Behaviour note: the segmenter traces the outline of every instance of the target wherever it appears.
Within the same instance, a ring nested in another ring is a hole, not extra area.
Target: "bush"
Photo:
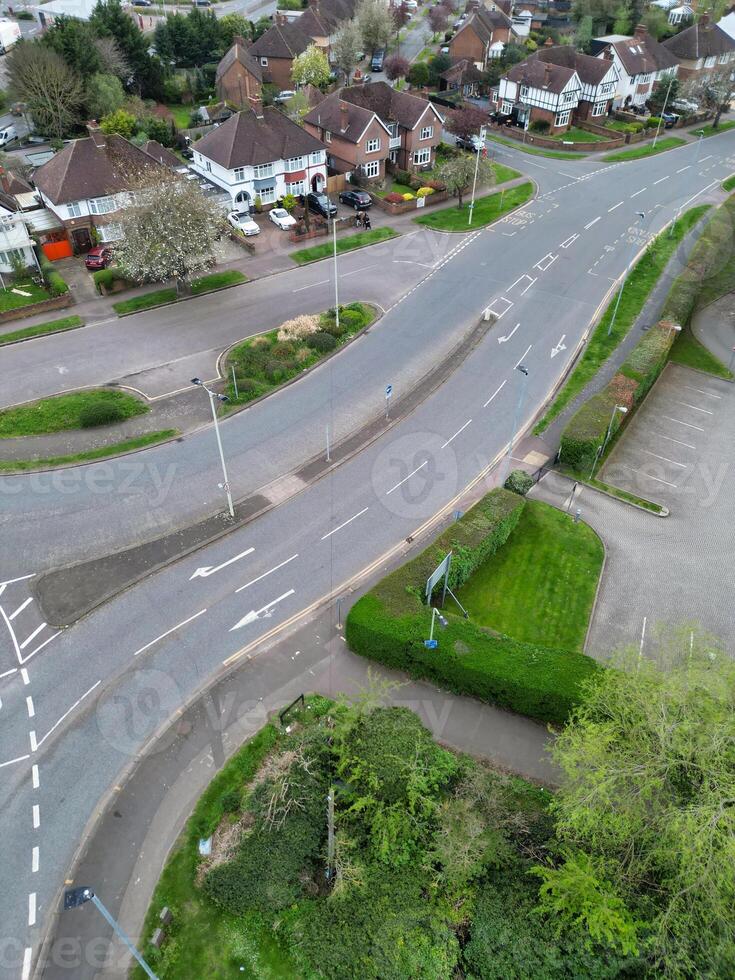
[[[326,353],[334,349],[337,345],[337,339],[330,333],[322,331],[318,331],[307,338],[305,342],[311,349],[321,353]]]
[[[394,177],[396,183],[402,184],[410,187],[410,180],[412,175],[409,171],[403,170],[396,170]]]
[[[410,201],[415,199],[415,195],[409,192],[402,194],[402,199],[405,201]]]
[[[97,402],[91,402],[80,410],[79,421],[82,428],[89,428],[116,423],[121,421],[126,417],[124,412],[119,405],[106,401],[101,401]]]
[[[504,488],[522,496],[524,496],[531,489],[534,484],[533,478],[523,470],[517,469],[511,472],[504,483]]]
[[[409,181],[408,185],[412,190],[417,191],[423,184],[422,178],[416,174],[412,174]]]
[[[550,125],[549,121],[545,120],[536,120],[531,122],[529,126],[530,131],[538,133],[547,133],[550,129]]]
[[[60,296],[68,292],[69,288],[67,284],[57,272],[53,271],[47,275],[47,287],[49,292],[52,297]]]
[[[441,181],[432,179],[426,182],[426,185],[435,191],[439,192],[446,191],[446,185]]]
[[[279,341],[298,340],[304,339],[313,334],[319,329],[319,317],[316,315],[309,315],[303,314],[283,323],[278,330],[277,337]]]
[[[384,200],[389,203],[394,203],[398,204],[403,202],[403,197],[400,193],[394,192],[390,192],[386,194]]]
[[[646,128],[657,128],[661,125],[662,121],[660,117],[652,116],[644,123]]]
[[[104,290],[112,290],[115,278],[111,268],[104,268],[93,273],[93,280],[98,293],[103,294]]]
[[[423,198],[431,195],[435,193],[434,188],[427,186],[423,186],[418,189],[417,194],[417,198]]]

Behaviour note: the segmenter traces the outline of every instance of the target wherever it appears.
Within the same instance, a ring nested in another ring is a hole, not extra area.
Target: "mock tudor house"
[[[215,77],[215,86],[218,100],[232,104],[240,108],[250,105],[252,99],[260,98],[263,78],[263,69],[251,52],[242,36],[236,34],[231,45],[218,64]]]
[[[512,115],[519,125],[527,127],[535,122],[546,122],[552,135],[566,131],[570,125],[582,91],[582,84],[575,68],[546,62],[534,57],[513,66],[499,82],[497,100],[500,111],[505,115]]]
[[[89,136],[71,141],[35,172],[34,181],[43,203],[59,220],[75,253],[87,251],[93,244],[92,227],[101,242],[113,241],[119,237],[119,228],[115,221],[115,214],[123,208],[127,202],[130,176],[160,165],[154,158],[118,134],[104,134],[97,124],[89,123],[88,128]]]
[[[274,85],[281,90],[286,90],[292,87],[291,73],[294,59],[308,48],[313,42],[312,38],[305,34],[296,23],[283,22],[274,24],[247,50],[260,67],[263,81]]]
[[[735,42],[731,36],[717,24],[713,24],[706,13],[700,17],[699,21],[663,42],[664,48],[675,58],[678,65],[678,77],[683,80],[705,79],[735,61]]]
[[[480,0],[469,0],[468,6],[469,16],[449,42],[449,53],[454,62],[468,58],[479,70],[485,70],[490,60],[501,56],[507,43],[514,37],[511,18],[499,8],[489,9],[480,5]]]
[[[325,189],[327,173],[325,144],[274,107],[264,108],[258,100],[253,106],[234,115],[194,144],[192,169],[229,193],[234,207],[249,209],[258,201],[268,207],[287,194],[297,195]]]
[[[656,84],[667,74],[676,73],[678,66],[677,58],[663,45],[651,37],[644,25],[637,25],[633,37],[612,35],[595,39],[592,43],[592,53],[599,58],[612,59],[619,73],[618,85],[613,103],[613,108],[625,108],[633,105],[642,107],[650,97]]]
[[[575,70],[581,85],[578,102],[573,113],[573,121],[585,120],[592,121],[608,114],[615,95],[619,78],[619,72],[612,58],[596,58],[578,51],[570,45],[554,45],[549,38],[545,45],[528,60],[537,59],[547,63],[566,67]]]
[[[385,164],[390,151],[389,146],[392,139],[397,139],[374,111],[342,98],[338,90],[324,99],[304,117],[303,123],[306,131],[326,146],[328,168],[335,173],[348,175],[355,173],[372,182],[381,182],[385,176]]]

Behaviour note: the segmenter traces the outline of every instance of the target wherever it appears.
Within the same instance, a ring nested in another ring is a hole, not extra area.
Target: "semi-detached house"
[[[572,121],[588,120],[593,121],[607,115],[615,95],[619,79],[619,71],[612,59],[599,59],[578,51],[570,45],[554,45],[549,38],[544,46],[528,60],[535,58],[543,62],[566,67],[575,71],[580,83],[578,102],[572,114]]]
[[[678,67],[677,59],[666,47],[651,37],[644,25],[640,25],[635,29],[633,37],[612,35],[595,39],[592,43],[592,52],[597,58],[612,60],[619,72],[619,80],[613,104],[614,108],[626,108],[633,105],[642,107],[650,97],[654,88],[664,75],[676,75]]]
[[[527,127],[536,122],[546,122],[552,134],[564,132],[571,125],[572,115],[578,104],[582,86],[579,76],[574,68],[544,62],[536,57],[513,66],[499,82],[497,100],[500,111],[505,115],[512,115],[518,123]]]
[[[685,80],[703,80],[716,73],[730,70],[726,67],[732,65],[735,60],[735,42],[731,36],[719,26],[710,22],[708,15],[704,13],[696,23],[663,42],[664,48],[675,58],[678,65],[678,77]]]

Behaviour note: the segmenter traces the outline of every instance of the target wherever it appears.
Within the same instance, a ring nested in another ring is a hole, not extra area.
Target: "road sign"
[[[391,384],[387,384],[385,390],[385,394],[386,398],[390,398],[392,394],[393,388]]]
[[[451,552],[449,552],[442,561],[428,578],[426,584],[425,598],[429,600],[435,587],[443,578],[445,582],[445,589],[447,583],[451,559]]]
[[[434,649],[438,647],[438,640],[434,639],[428,639],[424,641],[424,646],[428,649]]]

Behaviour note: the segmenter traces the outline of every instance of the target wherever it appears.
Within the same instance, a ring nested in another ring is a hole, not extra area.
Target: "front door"
[[[75,253],[87,252],[93,246],[89,229],[85,227],[73,230],[72,233],[72,240]]]

